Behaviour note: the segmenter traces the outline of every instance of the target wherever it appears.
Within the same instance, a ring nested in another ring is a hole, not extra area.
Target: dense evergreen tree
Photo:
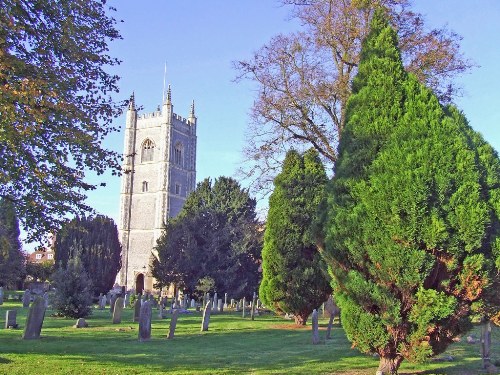
[[[106,293],[112,288],[117,274],[121,267],[121,246],[119,242],[117,227],[113,220],[104,216],[99,215],[92,217],[76,218],[64,225],[56,237],[55,250],[55,259],[57,265],[61,264],[65,268],[70,259],[78,257],[87,273],[92,276],[93,284],[93,292],[96,296],[100,293]]]
[[[158,281],[158,286],[166,286],[172,283],[190,293],[196,293],[199,288],[198,283],[211,278],[214,282],[214,289],[220,293],[226,292],[235,298],[252,295],[257,289],[259,276],[258,270],[261,247],[261,237],[255,211],[256,201],[251,198],[246,190],[242,189],[237,181],[231,178],[219,177],[213,184],[208,178],[199,183],[195,191],[189,195],[179,215],[167,223],[165,230],[158,242],[156,248],[158,257],[153,260],[153,275]]]
[[[340,142],[334,178],[329,186],[324,225],[325,247],[324,253],[331,270],[334,294],[342,312],[342,322],[348,337],[360,351],[380,354],[380,374],[395,374],[403,359],[420,360],[444,351],[456,336],[469,328],[471,313],[481,311],[498,316],[498,305],[491,299],[498,287],[498,269],[500,265],[500,162],[496,153],[467,123],[464,117],[454,108],[443,108],[434,94],[403,70],[395,33],[378,11],[372,22],[371,31],[363,45],[359,72],[354,81],[353,94],[348,103],[346,127]]]
[[[59,315],[74,318],[84,318],[92,314],[92,281],[79,258],[76,257],[69,260],[65,268],[60,263],[58,270],[54,273],[52,286],[55,288],[55,294],[52,303],[54,309]]]
[[[325,171],[316,151],[311,149],[302,156],[295,151],[289,151],[286,156],[282,171],[276,178],[274,182],[275,187],[269,201],[269,210],[264,238],[262,257],[263,278],[258,294],[264,303],[280,312],[294,313],[296,324],[305,324],[310,313],[327,299],[331,291],[325,265],[315,244],[312,227],[327,179]]]
[[[25,255],[22,250],[21,243],[19,237],[20,236],[19,223],[12,202],[6,199],[1,199],[0,202],[0,286],[12,288],[19,288],[25,274]]]

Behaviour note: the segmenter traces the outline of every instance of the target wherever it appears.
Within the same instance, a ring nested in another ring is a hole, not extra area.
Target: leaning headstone
[[[119,324],[121,323],[121,319],[122,313],[124,306],[123,298],[122,297],[118,297],[115,301],[115,303],[113,313],[112,324]]]
[[[73,327],[78,329],[81,328],[86,328],[88,327],[88,323],[86,322],[84,318],[79,318],[76,322],[74,326]]]
[[[173,339],[176,327],[178,314],[178,310],[174,310],[172,314],[172,315],[169,328],[168,339]]]
[[[134,322],[139,322],[140,317],[141,305],[142,305],[141,300],[139,297],[135,302],[134,305]]]
[[[0,305],[4,304],[3,303],[4,298],[4,294],[3,287],[0,287]]]
[[[116,296],[118,295],[114,294],[111,297],[110,306],[110,310],[111,314],[113,314],[115,306],[116,301],[118,297]]]
[[[244,296],[242,304],[242,317],[245,318],[246,312],[246,299]]]
[[[320,340],[319,335],[318,314],[318,313],[316,309],[314,309],[312,315],[312,344],[314,345],[319,344]]]
[[[36,297],[28,312],[25,329],[22,338],[25,339],[39,339],[40,335],[45,313],[45,303],[42,297]]]
[[[31,299],[31,294],[30,290],[27,289],[24,293],[24,294],[22,298],[23,307],[25,308],[29,307]]]
[[[204,310],[203,315],[201,331],[208,331],[210,317],[211,309],[211,303],[207,303]]]
[[[17,319],[16,321],[17,315],[17,310],[7,310],[6,312],[5,325],[5,329],[14,329],[18,328]]]
[[[151,337],[151,329],[152,309],[150,301],[143,301],[140,311],[139,326],[139,330],[138,337],[140,342],[149,341]]]

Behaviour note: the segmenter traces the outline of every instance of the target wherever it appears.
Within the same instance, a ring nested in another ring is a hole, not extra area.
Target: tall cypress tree
[[[398,51],[396,34],[378,11],[372,20],[372,30],[364,43],[359,69],[348,105],[346,129],[340,142],[335,177],[329,185],[324,225],[325,255],[333,277],[334,294],[341,309],[343,325],[349,339],[363,352],[378,353],[380,357],[379,374],[396,374],[402,359],[421,360],[445,350],[455,337],[470,327],[470,316],[476,309],[498,316],[498,305],[491,301],[499,282],[500,250],[499,224],[500,164],[497,154],[467,123],[462,115],[454,108],[443,108],[433,93],[404,71]]]
[[[17,288],[25,275],[25,257],[21,245],[20,238],[19,222],[12,202],[6,199],[1,199],[0,202],[0,286],[7,287]]]
[[[100,293],[106,293],[112,288],[117,274],[121,267],[121,247],[118,237],[118,231],[113,219],[100,215],[94,217],[82,218],[76,218],[66,224],[56,236],[55,251],[55,258],[57,266],[61,265],[65,268],[70,259],[79,258],[85,271],[92,276],[93,282],[93,293],[97,295]]]
[[[278,311],[294,314],[296,324],[301,325],[305,324],[311,312],[326,300],[331,291],[325,265],[314,242],[312,227],[327,178],[325,171],[316,151],[310,150],[302,156],[295,151],[289,151],[286,156],[282,171],[274,181],[275,187],[269,201],[269,210],[262,254],[263,279],[260,286],[259,295],[263,302]]]

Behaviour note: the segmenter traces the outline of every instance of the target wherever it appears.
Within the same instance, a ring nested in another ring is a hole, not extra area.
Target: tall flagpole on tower
[[[165,102],[165,93],[166,81],[167,67],[167,63],[165,60],[164,72],[163,87],[162,104]]]

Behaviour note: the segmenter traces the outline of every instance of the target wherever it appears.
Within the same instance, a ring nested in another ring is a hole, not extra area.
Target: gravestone
[[[172,315],[169,328],[168,339],[173,339],[176,327],[178,315],[178,310],[174,310],[172,314]]]
[[[118,295],[114,294],[111,297],[110,306],[110,310],[111,314],[113,314],[115,306],[116,301],[118,297],[116,296]]]
[[[218,299],[217,306],[217,312],[221,313],[223,312],[223,308],[222,299]]]
[[[195,308],[196,306],[196,301],[193,299],[191,299],[190,306],[191,308]]]
[[[140,312],[139,325],[139,330],[138,337],[140,342],[149,341],[151,337],[151,329],[152,309],[150,301],[144,301],[141,306]]]
[[[314,309],[312,315],[312,344],[315,345],[319,344],[320,340],[319,335],[318,314],[318,313],[316,309]]]
[[[40,335],[45,313],[45,303],[42,297],[36,297],[28,312],[25,329],[22,338],[25,339],[39,339]]]
[[[212,311],[216,311],[217,310],[217,306],[218,296],[216,291],[214,294],[212,305]]]
[[[121,319],[122,313],[124,306],[124,299],[121,297],[117,297],[119,298],[116,298],[114,307],[112,320],[112,324],[119,324],[121,323]]]
[[[235,301],[236,300],[232,299],[231,298],[230,303],[231,308],[234,308],[235,306]]]
[[[254,292],[252,301],[251,310],[251,320],[254,320],[256,303],[257,297],[256,298],[256,293]]]
[[[82,328],[86,328],[88,327],[88,323],[86,322],[84,318],[79,318],[76,322],[73,328],[78,328],[76,329]]]
[[[27,289],[24,293],[24,294],[22,298],[23,307],[26,308],[28,308],[30,304],[31,298],[31,294],[30,290]]]
[[[210,317],[211,309],[211,303],[207,303],[204,310],[203,314],[201,331],[208,331]]]
[[[164,307],[161,303],[159,306],[158,314],[158,318],[160,319],[163,319]]]
[[[4,298],[4,294],[3,287],[0,287],[0,305],[4,304],[3,303]]]
[[[124,299],[123,306],[124,308],[129,306],[130,304],[130,293],[125,293],[125,297]]]
[[[106,306],[109,306],[111,303],[111,294],[109,291],[106,296]]]
[[[224,303],[223,308],[226,309],[228,308],[227,301],[227,293],[225,293],[224,296]]]
[[[246,299],[244,296],[242,304],[242,317],[245,318],[246,312]]]
[[[46,310],[49,306],[49,296],[47,292],[44,292],[43,297],[45,304],[45,305]]]
[[[7,310],[6,312],[5,325],[5,329],[14,329],[18,328],[17,320],[17,310]]]
[[[140,298],[139,298],[135,301],[134,306],[134,317],[133,321],[135,322],[139,322],[140,316],[141,307],[142,303]]]

